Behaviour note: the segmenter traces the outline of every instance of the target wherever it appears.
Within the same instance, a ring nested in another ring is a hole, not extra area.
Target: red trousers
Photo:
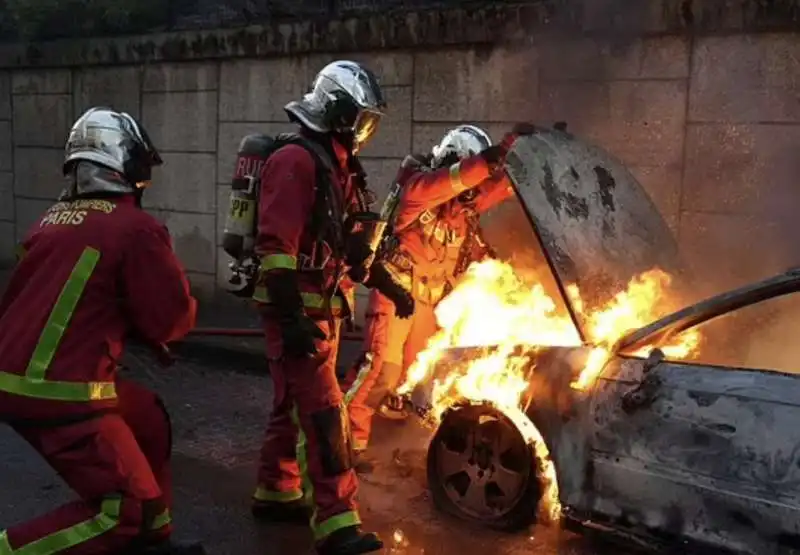
[[[346,395],[354,448],[358,450],[366,449],[371,431],[372,417],[386,394],[394,392],[399,385],[405,372],[415,359],[418,353],[425,349],[428,341],[437,329],[434,307],[429,304],[417,302],[413,316],[408,319],[396,318],[394,304],[374,288],[370,293],[365,319],[365,333],[361,356],[354,367],[350,369],[343,385]],[[364,364],[367,352],[372,356],[371,364]]]
[[[166,539],[170,533],[171,479],[170,469],[171,433],[169,418],[159,398],[147,389],[128,381],[117,380],[119,410],[69,424],[44,427],[12,424],[13,428],[35,448],[81,498],[37,519],[17,525],[0,534],[0,555],[12,555],[19,552],[49,554],[67,551],[72,555],[93,555],[117,553],[125,549]]]
[[[339,341],[339,322],[335,323],[335,336],[329,340],[317,341],[318,355],[303,359],[284,357],[280,327],[269,315],[263,315],[263,320],[270,371],[274,385],[274,401],[262,448],[257,488],[253,498],[263,501],[290,502],[309,496],[314,508],[311,524],[316,541],[320,541],[338,529],[360,524],[356,498],[358,483],[352,465],[349,423],[341,389],[337,381],[335,368]],[[331,331],[327,321],[318,321],[317,325],[327,333]]]

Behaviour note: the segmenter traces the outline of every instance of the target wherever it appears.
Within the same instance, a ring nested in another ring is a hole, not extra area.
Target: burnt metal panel
[[[800,401],[800,380],[796,376],[762,371],[750,371],[664,362],[645,372],[644,361],[618,358],[611,361],[603,377],[598,381],[592,408],[591,429],[592,494],[579,509],[625,529],[677,541],[687,540],[752,555],[767,553],[791,553],[800,546]],[[622,399],[648,379],[658,386],[633,410],[624,408]]]
[[[552,129],[542,129],[535,134],[518,138],[509,154],[506,169],[540,237],[544,249],[561,283],[577,283],[581,288],[582,295],[592,295],[583,299],[588,306],[598,299],[608,298],[625,286],[635,274],[657,267],[674,274],[682,271],[676,242],[669,228],[646,192],[621,162],[604,150],[565,132]]]

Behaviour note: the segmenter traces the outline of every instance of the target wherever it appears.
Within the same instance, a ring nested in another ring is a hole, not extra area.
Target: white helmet
[[[492,139],[485,131],[475,125],[461,125],[447,132],[439,143],[432,150],[432,163],[435,168],[450,164],[478,153],[492,145]]]
[[[308,94],[304,95],[302,100],[291,102],[284,107],[290,117],[308,128],[319,133],[336,133],[352,137],[354,151],[367,142],[377,129],[378,123],[386,108],[386,103],[377,79],[370,70],[357,62],[347,61],[335,61],[324,67],[317,75]]]

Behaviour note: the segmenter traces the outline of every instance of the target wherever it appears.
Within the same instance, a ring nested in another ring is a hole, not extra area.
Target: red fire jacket
[[[173,252],[168,231],[156,219],[135,206],[132,196],[110,200],[88,199],[58,203],[51,207],[28,234],[21,245],[21,258],[14,270],[0,304],[0,419],[49,419],[116,406],[115,380],[118,360],[123,350],[126,336],[133,334],[157,345],[181,338],[194,326],[197,302],[190,295],[187,279]]]
[[[399,246],[388,257],[389,264],[394,267],[393,273],[398,280],[404,281],[417,300],[435,304],[444,290],[446,283],[452,279],[461,248],[468,232],[471,212],[483,213],[513,194],[513,189],[505,173],[490,174],[489,169],[482,157],[477,155],[466,159],[451,167],[428,171],[414,165],[401,167],[397,177],[403,191],[397,210],[394,231]],[[466,207],[455,198],[462,192],[476,187],[478,192],[471,208]]]
[[[317,180],[317,167],[311,154],[304,148],[294,143],[278,149],[265,163],[260,175],[261,183],[258,218],[258,228],[255,251],[260,258],[260,274],[283,269],[297,270],[299,284],[306,310],[312,316],[323,316],[324,297],[330,291],[337,276],[337,269],[344,271],[343,253],[335,257],[331,222],[324,221],[328,215],[315,212]],[[355,208],[356,200],[348,167],[348,152],[333,140],[336,157],[330,176],[336,197],[337,211],[342,217]],[[352,310],[354,284],[343,276],[338,289],[348,304],[343,306],[341,297],[335,295],[330,301],[334,316]],[[268,292],[260,278],[253,297],[259,303],[270,304]],[[328,229],[319,237],[315,232],[315,225]]]

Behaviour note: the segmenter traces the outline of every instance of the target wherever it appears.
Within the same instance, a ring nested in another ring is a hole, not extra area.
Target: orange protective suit
[[[349,372],[345,381],[354,447],[357,451],[365,449],[369,439],[372,417],[385,395],[394,391],[399,384],[403,374],[436,331],[435,306],[453,284],[463,256],[473,259],[481,256],[482,245],[477,226],[479,215],[513,194],[513,189],[505,174],[490,174],[490,168],[479,154],[448,167],[432,170],[413,157],[408,157],[399,170],[397,179],[402,191],[393,230],[395,247],[385,254],[383,262],[396,281],[411,291],[415,301],[414,316],[405,320],[395,317],[393,303],[376,290],[371,291],[366,316],[366,325],[362,357]],[[474,189],[475,194],[464,200],[464,193]]]

